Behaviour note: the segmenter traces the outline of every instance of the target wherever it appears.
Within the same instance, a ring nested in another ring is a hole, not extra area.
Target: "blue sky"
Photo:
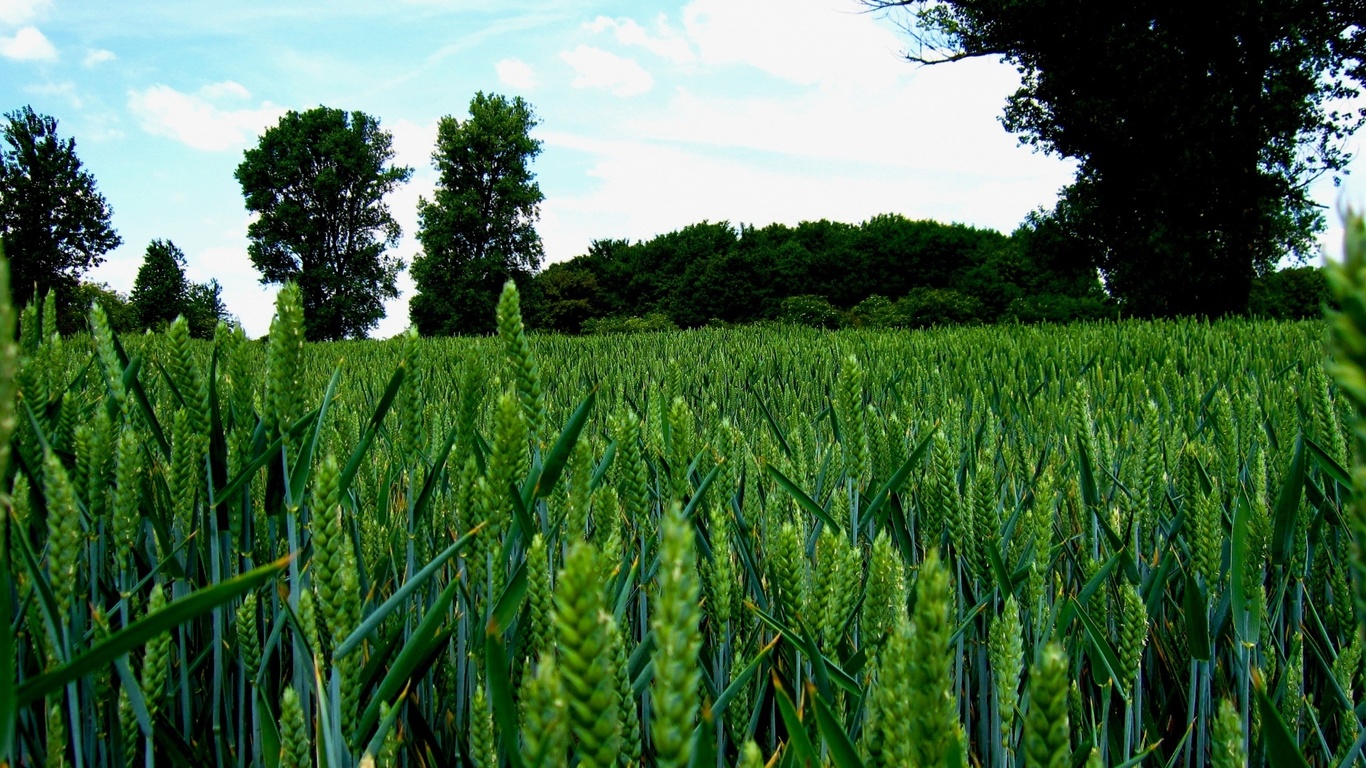
[[[0,111],[30,105],[57,118],[114,210],[113,224],[125,241],[90,277],[127,292],[150,239],[170,238],[185,251],[192,280],[219,279],[229,308],[253,336],[267,331],[275,288],[261,286],[246,254],[248,217],[233,172],[246,148],[286,110],[325,106],[370,112],[393,134],[400,162],[416,169],[413,180],[388,199],[405,232],[397,253],[408,263],[415,253],[416,203],[436,182],[430,158],[438,118],[463,115],[476,90],[524,96],[536,109],[543,150],[534,167],[545,198],[539,228],[550,262],[572,258],[598,238],[644,239],[703,219],[761,224],[823,218],[855,222],[883,212],[1011,230],[1031,208],[1050,205],[1071,175],[1072,165],[1022,148],[997,122],[1004,98],[1019,84],[1013,68],[985,59],[923,69],[898,59],[905,41],[893,23],[862,13],[855,0],[718,0],[611,2],[580,0],[418,0],[302,2],[0,0]],[[407,272],[375,336],[389,336],[407,327]],[[1320,203],[1336,206],[1340,193],[1325,179],[1314,187]],[[1348,177],[1346,199],[1360,203],[1365,179]]]

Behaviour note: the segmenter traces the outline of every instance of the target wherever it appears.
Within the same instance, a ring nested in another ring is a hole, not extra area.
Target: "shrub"
[[[897,327],[919,328],[940,325],[953,325],[973,322],[979,319],[983,306],[980,300],[951,289],[915,288],[895,304],[895,323]]]
[[[1306,266],[1276,271],[1254,279],[1249,298],[1249,314],[1255,317],[1278,319],[1301,319],[1322,317],[1324,303],[1329,301],[1328,286],[1322,271],[1314,267]]]
[[[1002,319],[1026,323],[1061,323],[1114,318],[1116,314],[1114,306],[1101,299],[1093,297],[1076,297],[1057,294],[1044,294],[1018,298],[1011,302]]]
[[[798,295],[788,297],[782,300],[779,311],[779,318],[784,322],[816,328],[837,329],[843,325],[845,319],[842,313],[830,304],[825,297],[813,295]]]
[[[856,327],[875,329],[897,327],[897,318],[894,303],[885,296],[874,294],[865,299],[855,306],[850,312],[852,324]]]
[[[643,333],[679,330],[679,326],[666,315],[657,312],[647,314],[643,317],[620,317],[594,318],[583,321],[582,330],[583,334],[602,334]]]

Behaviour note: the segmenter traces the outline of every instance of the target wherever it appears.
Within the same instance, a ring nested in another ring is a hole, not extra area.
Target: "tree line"
[[[559,333],[627,332],[778,321],[828,328],[846,327],[915,328],[938,325],[1007,322],[1065,322],[1119,317],[1120,305],[1105,292],[1097,271],[1065,246],[1052,219],[1037,211],[1009,236],[993,230],[882,214],[859,224],[822,221],[760,227],[703,222],[643,241],[599,240],[583,255],[550,266],[523,281],[523,310],[530,328]],[[1320,315],[1327,293],[1326,283],[1317,268],[1299,266],[1255,278],[1248,313],[1260,317],[1295,319]]]

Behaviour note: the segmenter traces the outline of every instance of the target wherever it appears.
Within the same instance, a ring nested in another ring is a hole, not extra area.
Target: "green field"
[[[1348,411],[1325,372],[1325,325],[1238,321],[975,327],[911,332],[821,331],[782,326],[582,338],[524,335],[513,295],[505,292],[495,338],[303,344],[296,294],[286,290],[266,344],[222,328],[213,344],[190,341],[181,323],[164,334],[114,339],[96,312],[91,334],[53,339],[54,311],[24,313],[1,612],[18,630],[0,649],[18,681],[0,690],[13,756],[22,765],[615,766],[1243,765],[1286,765],[1294,742],[1313,766],[1359,761],[1361,645],[1350,594]]]

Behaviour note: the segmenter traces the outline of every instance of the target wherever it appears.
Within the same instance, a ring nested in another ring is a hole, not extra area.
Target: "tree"
[[[13,297],[20,306],[38,296],[55,289],[60,305],[67,309],[82,274],[103,262],[103,255],[123,242],[111,225],[112,210],[97,190],[94,177],[83,169],[75,150],[75,139],[59,139],[56,119],[36,113],[28,106],[5,115],[6,121],[0,131],[7,145],[0,154],[0,233],[11,265]]]
[[[1008,100],[1002,122],[1028,146],[1078,161],[1077,179],[1063,194],[1052,216],[1065,233],[1087,250],[1127,315],[1223,314],[1246,312],[1253,275],[1265,272],[1284,254],[1309,256],[1324,217],[1307,194],[1308,183],[1322,173],[1341,171],[1349,158],[1339,142],[1362,124],[1362,115],[1335,108],[1361,78],[1364,43],[1360,0],[1228,0],[1209,6],[1171,0],[1102,3],[1083,0],[863,0],[874,9],[899,9],[917,46],[907,58],[930,65],[977,56],[1000,56],[1020,69],[1022,85]]]
[[[86,313],[93,303],[98,303],[104,309],[111,329],[120,334],[138,330],[139,324],[135,310],[128,297],[110,287],[106,284],[81,281],[75,289],[73,301],[74,307],[81,312],[76,319],[81,323],[86,322]],[[59,318],[59,326],[63,320]]]
[[[411,176],[412,168],[389,165],[394,156],[391,134],[381,130],[377,120],[363,113],[319,107],[301,113],[290,111],[261,136],[257,146],[247,151],[235,174],[242,188],[248,210],[259,216],[249,227],[249,255],[265,284],[297,281],[302,295],[306,338],[317,341],[365,336],[384,315],[383,300],[397,297],[396,275],[404,267],[400,259],[385,252],[397,244],[401,231],[383,198]]]
[[[494,325],[494,308],[503,285],[509,278],[523,284],[539,266],[543,250],[534,226],[543,196],[530,169],[530,163],[540,152],[541,142],[530,137],[530,130],[538,124],[530,105],[522,99],[478,92],[470,103],[467,121],[445,116],[438,123],[437,145],[432,157],[440,176],[432,200],[420,199],[418,237],[424,252],[414,259],[412,273],[417,291],[410,304],[410,316],[418,331],[425,335],[492,332]]]
[[[173,321],[177,316],[184,313],[187,305],[189,286],[184,271],[185,257],[182,251],[170,240],[153,240],[147,247],[143,262],[138,271],[131,294],[131,300],[139,325],[145,329],[159,329]]]
[[[213,339],[219,321],[229,322],[233,320],[221,298],[221,286],[216,279],[211,279],[206,283],[194,283],[189,286],[184,311],[191,337],[208,340]]]

